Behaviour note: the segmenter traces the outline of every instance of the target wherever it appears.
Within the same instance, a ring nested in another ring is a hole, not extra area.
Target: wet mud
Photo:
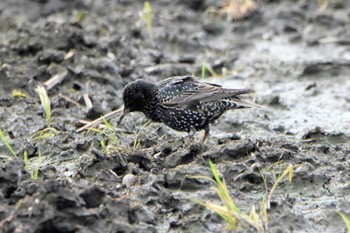
[[[346,227],[339,215],[339,211],[350,217],[350,145],[350,46],[350,3],[345,0],[334,1],[324,10],[316,1],[258,1],[256,8],[235,20],[226,15],[223,1],[203,1],[161,0],[152,2],[152,37],[140,15],[144,6],[141,1],[69,1],[59,0],[29,1],[4,0],[0,4],[0,127],[19,158],[15,159],[0,141],[0,232],[8,233],[31,232],[39,233],[52,232],[70,233],[85,232],[229,232],[224,221],[215,213],[197,204],[194,200],[219,202],[211,182],[198,176],[213,177],[208,164],[209,159],[214,162],[231,195],[242,212],[249,212],[253,205],[258,207],[275,181],[274,174],[281,170],[267,170],[274,164],[295,165],[292,184],[286,179],[281,182],[272,197],[267,232],[346,232]],[[252,88],[257,92],[245,99],[263,105],[263,109],[247,109],[226,112],[211,128],[210,136],[206,144],[200,143],[201,133],[197,133],[193,141],[189,141],[185,133],[176,132],[161,124],[153,123],[143,128],[147,120],[142,113],[129,113],[118,127],[115,118],[110,121],[115,132],[104,131],[111,135],[94,132],[75,132],[82,125],[81,120],[92,120],[122,106],[122,89],[127,83],[140,78],[155,82],[174,75],[194,75],[201,78],[203,64],[211,67],[213,72],[206,71],[204,81],[234,88]],[[55,135],[34,140],[31,135],[47,127],[43,110],[35,88],[41,84],[47,87],[52,109],[50,127],[58,130]],[[29,168],[25,170],[24,151],[28,154]],[[46,81],[58,76],[58,83],[52,85]],[[31,174],[39,168],[37,181]],[[245,228],[239,232],[256,232],[251,228]],[[25,97],[15,93],[19,89]],[[87,107],[88,99],[92,105]]]

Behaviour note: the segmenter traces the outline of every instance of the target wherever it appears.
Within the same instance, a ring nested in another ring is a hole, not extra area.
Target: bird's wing
[[[249,89],[226,89],[221,87],[220,85],[202,82],[201,82],[190,76],[185,77],[175,77],[163,80],[157,84],[159,90],[159,94],[164,106],[171,107],[177,106],[179,105],[188,104],[193,101],[207,102],[227,98],[234,97],[238,95],[253,92]]]

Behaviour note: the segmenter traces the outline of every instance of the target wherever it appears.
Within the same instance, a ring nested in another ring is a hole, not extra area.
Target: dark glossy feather
[[[247,89],[232,89],[222,88],[220,85],[202,82],[201,82],[190,76],[180,77],[171,78],[164,80],[157,84],[157,86],[159,89],[159,97],[162,102],[164,106],[171,107],[187,104],[193,101],[198,101],[202,103],[212,101],[234,97],[238,95],[249,93],[254,91]],[[234,99],[231,100],[234,101]]]

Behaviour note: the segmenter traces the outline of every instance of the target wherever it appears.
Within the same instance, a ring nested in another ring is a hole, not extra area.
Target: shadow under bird
[[[242,101],[238,96],[242,94],[250,93],[255,91],[248,89],[227,89],[219,85],[199,81],[193,77],[188,76],[182,77],[173,77],[165,79],[155,84],[142,80],[136,80],[126,85],[123,91],[123,95],[124,109],[122,114],[118,121],[118,125],[127,113],[137,111],[143,112],[148,118],[155,122],[161,122],[173,129],[189,133],[189,137],[192,138],[196,131],[203,130],[205,131],[202,141],[204,143],[210,131],[210,124],[219,118],[226,110],[254,107],[260,106]]]

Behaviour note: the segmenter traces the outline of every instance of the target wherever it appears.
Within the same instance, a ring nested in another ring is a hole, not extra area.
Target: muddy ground
[[[279,173],[279,167],[268,170],[269,166],[279,161],[296,166],[291,185],[284,179],[273,195],[269,215],[268,232],[346,232],[346,227],[337,212],[341,211],[350,218],[350,164],[349,160],[350,114],[350,1],[336,0],[325,9],[321,9],[316,0],[302,1],[259,1],[256,8],[238,20],[229,20],[223,7],[224,1],[207,1],[161,0],[151,2],[153,21],[151,38],[140,15],[143,8],[143,2],[127,0],[112,1],[66,0],[1,0],[0,8],[0,127],[19,156],[16,160],[0,141],[0,153],[2,162],[0,170],[0,232],[62,232],[224,232],[226,224],[217,214],[196,204],[192,199],[220,203],[212,188],[213,184],[206,180],[189,176],[212,176],[207,161],[212,159],[227,184],[231,195],[242,212],[248,212],[254,204],[257,208],[267,191],[258,166],[266,178],[269,190],[274,182],[273,171]],[[154,123],[141,130],[134,148],[136,133],[147,120],[140,112],[127,115],[121,126],[116,127],[116,118],[110,121],[116,128],[117,143],[100,133],[77,133],[76,129],[83,125],[78,120],[91,120],[122,106],[121,95],[123,86],[132,81],[141,78],[156,82],[169,76],[194,74],[200,78],[203,61],[215,70],[216,75],[206,72],[206,81],[236,88],[253,88],[257,93],[246,98],[264,106],[264,109],[250,109],[227,112],[212,128],[210,138],[205,145],[200,143],[201,132],[197,134],[193,142],[186,141],[185,134],[176,132],[161,124]],[[33,140],[30,136],[46,127],[45,117],[35,88],[57,74],[65,79],[48,90],[52,108],[51,127],[59,131],[54,137]],[[31,177],[38,164],[38,151],[42,153],[38,181]],[[23,152],[29,153],[29,170],[24,171]],[[91,98],[92,109],[85,108],[84,93]],[[27,97],[13,95],[14,88],[22,91]],[[101,146],[100,140],[106,141],[108,151]],[[256,232],[251,228],[244,228],[241,232]]]

